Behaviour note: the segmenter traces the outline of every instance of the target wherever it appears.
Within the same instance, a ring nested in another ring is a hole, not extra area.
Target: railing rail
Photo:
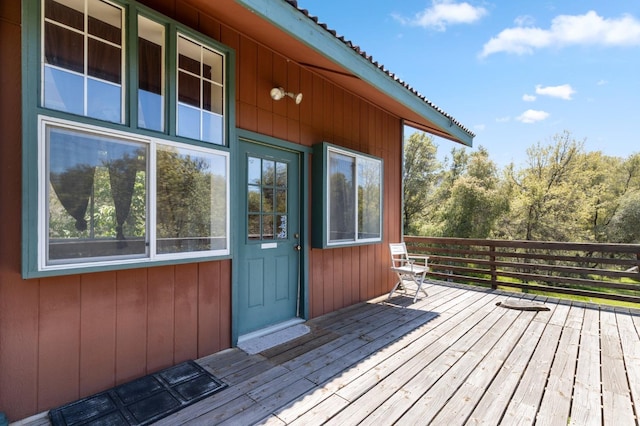
[[[570,243],[554,242],[497,240],[404,236],[409,253],[423,253],[429,255],[430,275],[439,279],[479,284],[496,289],[500,286],[520,289],[524,291],[538,291],[636,303],[640,303],[640,245],[626,244]]]

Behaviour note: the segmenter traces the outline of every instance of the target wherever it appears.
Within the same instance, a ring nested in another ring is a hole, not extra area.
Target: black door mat
[[[188,361],[177,365],[61,407],[51,410],[48,414],[53,425],[73,426],[80,425],[146,425],[165,417],[208,396],[228,386],[193,361]]]

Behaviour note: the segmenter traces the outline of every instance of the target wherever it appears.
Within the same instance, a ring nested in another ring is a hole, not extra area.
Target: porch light
[[[276,101],[281,100],[283,97],[288,96],[295,100],[295,104],[300,104],[303,97],[302,93],[295,94],[291,92],[287,92],[281,87],[275,87],[271,89],[270,94],[271,98]]]

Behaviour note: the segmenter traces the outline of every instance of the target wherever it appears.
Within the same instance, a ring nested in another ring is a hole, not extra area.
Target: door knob
[[[295,245],[294,246],[294,250],[299,251],[301,251],[302,247],[298,244],[297,244]]]

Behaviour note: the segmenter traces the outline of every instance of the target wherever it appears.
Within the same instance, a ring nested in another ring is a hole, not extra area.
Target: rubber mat
[[[193,361],[188,361],[80,400],[52,410],[48,414],[53,425],[73,426],[80,425],[147,425],[182,409],[220,390],[224,389],[227,385]]]

